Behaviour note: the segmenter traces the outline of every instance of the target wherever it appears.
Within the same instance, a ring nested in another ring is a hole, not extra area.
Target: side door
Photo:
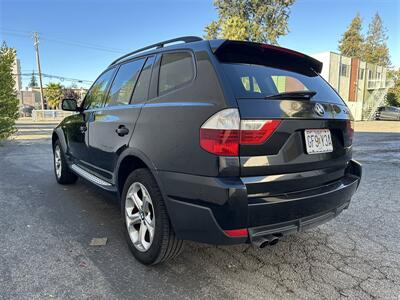
[[[112,180],[113,173],[118,156],[128,144],[134,130],[136,121],[140,113],[142,107],[148,96],[149,84],[154,57],[141,58],[121,64],[110,87],[105,103],[104,107],[94,112],[93,116],[89,122],[89,162],[99,176],[107,180]]]
[[[91,117],[93,111],[94,111],[103,105],[105,94],[114,74],[115,69],[111,69],[102,73],[89,90],[82,104],[82,112],[74,115],[68,119],[68,121],[65,125],[66,127],[69,153],[74,161],[79,164],[84,164],[88,159],[89,134],[88,129],[88,122]]]

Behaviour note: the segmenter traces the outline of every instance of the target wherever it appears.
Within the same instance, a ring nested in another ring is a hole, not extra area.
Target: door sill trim
[[[73,164],[70,166],[71,170],[72,170],[80,176],[89,181],[95,184],[108,190],[112,187],[112,184],[92,174],[75,164]]]

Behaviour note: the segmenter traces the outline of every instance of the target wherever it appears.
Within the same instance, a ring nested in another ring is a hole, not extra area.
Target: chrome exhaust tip
[[[264,248],[269,245],[276,245],[274,244],[278,243],[279,239],[277,236],[272,235],[268,235],[266,236],[254,237],[251,242],[254,246],[261,249]]]

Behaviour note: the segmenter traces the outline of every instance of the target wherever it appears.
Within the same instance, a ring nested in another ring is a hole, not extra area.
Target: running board
[[[75,164],[72,164],[70,167],[76,174],[93,183],[96,184],[96,185],[108,190],[113,190],[113,188],[112,184],[92,174],[80,167]]]

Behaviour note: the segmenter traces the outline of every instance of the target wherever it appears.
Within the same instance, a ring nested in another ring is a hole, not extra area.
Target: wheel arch
[[[59,140],[59,138],[56,132],[53,131],[52,136],[52,148],[54,149],[55,142],[58,140]]]
[[[123,186],[127,177],[128,177],[130,173],[139,168],[145,168],[149,170],[152,174],[158,185],[162,194],[165,198],[164,190],[162,186],[161,182],[157,173],[157,168],[149,158],[143,153],[140,150],[132,148],[126,148],[120,155],[116,164],[115,172],[114,177],[114,182],[117,189],[119,198],[122,196]]]
[[[55,128],[52,134],[52,148],[54,149],[55,142],[58,140],[60,141],[61,145],[62,148],[65,153],[67,149],[67,146],[65,138],[63,133],[61,129],[59,128]]]

